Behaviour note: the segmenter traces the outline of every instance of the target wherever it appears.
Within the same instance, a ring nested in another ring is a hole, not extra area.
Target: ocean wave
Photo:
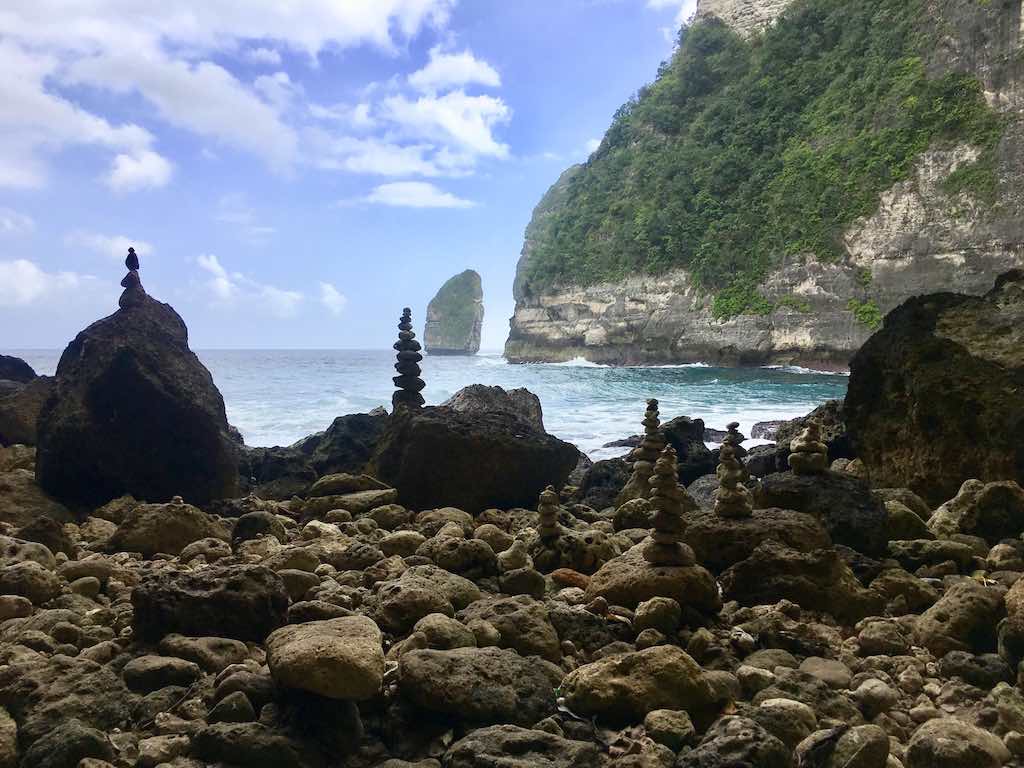
[[[580,356],[578,356],[570,360],[558,363],[550,364],[562,367],[576,367],[599,368],[607,368],[611,366],[590,361]]]
[[[849,371],[834,371],[814,369],[793,365],[766,365],[760,367],[764,369],[781,371],[786,373],[803,374],[819,375],[842,376],[847,377],[850,375]]]

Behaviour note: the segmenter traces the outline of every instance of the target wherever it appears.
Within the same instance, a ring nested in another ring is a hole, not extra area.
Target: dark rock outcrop
[[[676,451],[680,482],[684,485],[688,485],[701,476],[714,472],[718,462],[717,453],[709,450],[704,442],[705,428],[703,420],[680,416],[662,424],[661,429],[668,444]],[[741,450],[738,455],[742,457],[745,453]]]
[[[844,420],[843,402],[839,400],[830,400],[819,406],[805,416],[783,422],[775,431],[773,438],[779,446],[784,446],[788,450],[789,443],[801,434],[810,421],[817,422],[821,432],[821,440],[828,448],[828,456],[830,461],[842,458],[854,458],[855,454]]]
[[[479,274],[472,270],[467,270],[447,280],[428,305],[424,335],[424,344],[428,354],[441,355],[473,355],[479,351],[484,310],[482,286]]]
[[[236,447],[229,435],[223,400],[210,374],[188,346],[187,327],[172,307],[147,297],[143,301],[90,325],[69,344],[59,362],[54,390],[38,418],[37,476],[41,487],[67,503],[95,506],[125,494],[152,501],[165,501],[178,494],[195,504],[235,494],[238,484]]]
[[[576,494],[576,500],[593,508],[599,510],[614,506],[616,499],[629,479],[630,475],[630,466],[623,458],[614,458],[596,462],[584,472]]]
[[[844,412],[853,443],[875,485],[909,488],[935,506],[955,496],[963,481],[973,478],[984,481],[1013,480],[1024,484],[1024,444],[1019,437],[1024,426],[1024,407],[1020,396],[1024,383],[1024,271],[1016,270],[1001,276],[992,290],[982,297],[945,293],[913,298],[886,316],[883,329],[870,338],[853,359]]]
[[[473,414],[484,412],[502,412],[511,414],[524,421],[540,433],[545,432],[542,409],[539,397],[525,388],[506,390],[499,386],[488,386],[480,384],[472,384],[460,390],[441,405],[463,413]]]
[[[22,359],[12,356],[4,355],[0,354],[0,380],[6,380],[21,383],[28,383],[38,376],[32,367]]]
[[[416,411],[402,411],[392,416],[370,463],[369,473],[398,489],[401,504],[418,509],[452,506],[474,513],[490,508],[533,507],[539,494],[547,485],[562,486],[577,464],[579,452],[575,447],[556,438],[539,432],[510,414],[498,412],[466,414],[445,407],[432,407]]]
[[[54,378],[45,376],[39,376],[5,396],[0,395],[0,445],[11,445],[16,444],[33,445],[37,444],[37,422],[40,413],[53,388]]]

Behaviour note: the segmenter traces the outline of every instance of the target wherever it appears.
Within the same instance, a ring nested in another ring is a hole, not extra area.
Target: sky
[[[695,0],[130,0],[4,0],[0,6],[0,270],[0,349],[61,348],[90,322],[115,311],[128,245],[135,245],[146,291],[175,307],[188,324],[192,348],[377,348],[391,345],[402,306],[411,306],[419,330],[430,298],[449,277],[470,267],[482,274],[485,310],[483,348],[501,349],[513,310],[512,283],[525,227],[538,200],[566,167],[585,160],[602,136],[616,108],[655,76],[659,63],[670,56],[678,25],[692,14]]]

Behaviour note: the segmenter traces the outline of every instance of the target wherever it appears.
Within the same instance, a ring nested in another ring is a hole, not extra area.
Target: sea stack
[[[394,410],[401,408],[420,408],[426,402],[420,392],[426,385],[420,377],[421,369],[418,363],[422,360],[421,346],[415,339],[415,334],[412,329],[411,309],[407,307],[403,311],[398,326],[399,331],[398,340],[392,347],[397,351],[395,369],[399,375],[392,378],[397,390],[393,395],[392,401]]]
[[[644,559],[653,566],[688,566],[696,563],[693,550],[682,541],[685,526],[684,513],[698,507],[678,484],[678,473],[676,452],[670,445],[663,450],[654,467],[654,472],[649,481],[651,487],[650,500],[655,509],[652,519],[653,529],[650,542],[643,549]]]
[[[647,498],[650,492],[648,481],[654,471],[654,466],[666,444],[665,438],[660,430],[659,404],[657,399],[649,399],[642,424],[645,433],[640,445],[633,450],[630,456],[633,460],[631,476],[618,497],[616,506],[620,506],[626,502],[634,499]]]
[[[481,277],[474,270],[467,270],[446,281],[428,305],[424,335],[424,343],[428,354],[441,355],[474,355],[479,351],[484,310]]]

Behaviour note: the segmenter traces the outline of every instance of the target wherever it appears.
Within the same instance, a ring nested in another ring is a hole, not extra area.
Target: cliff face
[[[581,356],[596,362],[621,364],[707,361],[724,364],[795,364],[841,368],[878,325],[880,317],[910,297],[940,291],[981,295],[991,287],[995,275],[1024,264],[1024,35],[1020,0],[996,0],[986,5],[966,0],[928,0],[922,30],[938,39],[924,64],[931,79],[962,72],[978,79],[987,105],[1001,116],[1002,133],[988,150],[967,140],[936,141],[915,156],[904,178],[879,194],[876,209],[844,226],[837,234],[838,254],[823,256],[806,251],[777,255],[756,286],[761,308],[724,315],[715,303],[715,293],[687,268],[673,268],[648,275],[639,270],[622,280],[557,280],[541,285],[526,278],[539,233],[564,201],[581,165],[567,171],[538,205],[528,230],[516,282],[516,306],[505,354],[512,361],[559,361]],[[786,2],[701,1],[698,15],[717,14],[743,35],[753,34],[774,19]],[[975,183],[987,171],[992,180]]]
[[[484,309],[481,278],[474,270],[467,270],[447,280],[428,305],[424,337],[425,347],[428,354],[456,355],[473,355],[479,351]]]

